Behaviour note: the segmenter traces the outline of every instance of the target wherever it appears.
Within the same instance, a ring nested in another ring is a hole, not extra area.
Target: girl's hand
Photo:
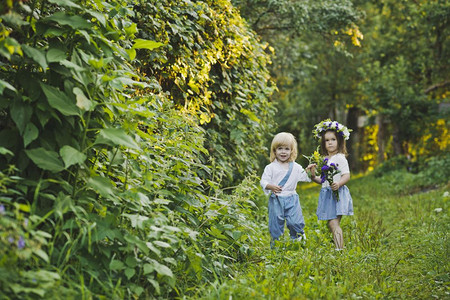
[[[317,165],[315,164],[309,164],[306,169],[306,170],[310,172],[312,180],[313,179],[317,176],[315,175],[316,173],[316,169]]]
[[[334,191],[338,190],[340,186],[339,183],[335,182],[334,181],[331,185],[331,189]]]
[[[270,190],[274,193],[276,194],[281,193],[282,189],[282,186],[275,185],[269,184],[266,187],[266,189]]]

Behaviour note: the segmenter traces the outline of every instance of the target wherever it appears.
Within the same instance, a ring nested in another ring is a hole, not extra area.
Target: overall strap
[[[283,179],[277,184],[280,186],[284,186],[284,185],[287,181],[292,171],[294,163],[292,162],[290,162],[289,165],[289,169],[287,173]]]

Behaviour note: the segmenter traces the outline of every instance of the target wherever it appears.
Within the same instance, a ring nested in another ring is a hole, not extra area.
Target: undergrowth
[[[391,172],[382,177],[372,175],[356,176],[348,183],[354,202],[355,216],[342,218],[342,227],[344,232],[345,250],[340,252],[334,250],[332,239],[325,222],[317,221],[315,214],[319,187],[306,184],[300,185],[299,192],[306,224],[307,245],[291,244],[287,238],[278,248],[271,250],[268,242],[269,236],[264,218],[257,234],[265,237],[267,243],[254,249],[255,256],[252,261],[247,261],[235,266],[236,270],[233,278],[214,282],[199,291],[194,298],[211,299],[380,299],[442,299],[450,297],[449,275],[450,270],[448,262],[449,252],[448,234],[449,230],[449,184],[417,189],[417,180],[421,176],[404,172]],[[260,209],[260,213],[265,214],[266,209]]]

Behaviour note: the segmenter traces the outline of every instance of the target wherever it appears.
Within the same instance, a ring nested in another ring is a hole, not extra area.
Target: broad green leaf
[[[104,26],[106,26],[106,20],[105,15],[104,15],[99,12],[92,10],[89,9],[85,11],[89,13],[89,14],[95,18]]]
[[[87,185],[89,186],[99,193],[104,197],[107,198],[113,195],[114,195],[113,189],[113,185],[112,185],[110,180],[107,178],[99,176],[95,176],[97,177],[92,177],[88,179]]]
[[[34,253],[41,258],[46,262],[50,261],[49,260],[49,258],[46,252],[45,252],[41,249],[34,249],[33,252]]]
[[[1,19],[2,17],[3,22],[7,23],[12,24],[18,27],[29,24],[29,22],[24,21],[22,16],[19,14],[13,11],[11,11],[6,14],[2,14]]]
[[[158,48],[164,45],[163,43],[153,41],[149,40],[139,39],[135,39],[134,41],[135,43],[132,48],[133,49],[147,49],[152,50],[156,48]]]
[[[156,261],[154,261],[155,265],[154,266],[155,270],[159,273],[158,274],[170,277],[173,277],[173,273],[172,273],[171,269],[164,265],[159,263]]]
[[[24,44],[22,47],[23,50],[28,57],[32,59],[40,65],[44,71],[45,72],[48,66],[46,58],[43,52],[30,46]]]
[[[82,110],[85,111],[90,111],[92,110],[94,106],[92,102],[88,99],[80,88],[76,87],[73,90],[73,92],[76,96],[76,106]]]
[[[148,279],[148,280],[152,285],[154,288],[157,295],[160,295],[160,286],[158,282],[158,281],[152,279]]]
[[[87,70],[86,69],[70,61],[64,59],[60,61],[60,64],[66,67],[74,70],[78,72],[82,72]]]
[[[70,146],[66,145],[60,149],[60,154],[64,162],[66,168],[67,168],[72,165],[77,164],[81,164],[86,160],[86,156],[85,154]]]
[[[126,133],[123,129],[117,128],[107,128],[100,130],[100,131],[96,141],[96,144],[106,144],[116,146],[120,145],[123,146],[135,149],[139,149],[139,147],[137,143],[129,136]]]
[[[110,270],[123,270],[125,267],[124,263],[118,260],[112,260],[109,266]]]
[[[21,50],[21,46],[15,39],[8,37],[1,40],[0,41],[0,54],[7,58],[8,60],[10,59],[12,54],[16,53],[21,56],[23,55],[22,48]]]
[[[16,99],[17,100],[14,100],[11,106],[10,112],[13,120],[17,126],[21,135],[22,135],[27,125],[31,118],[32,112],[32,107],[24,102]]]
[[[45,170],[48,170],[54,172],[58,172],[63,170],[64,166],[57,153],[53,151],[49,151],[41,147],[29,150],[25,150],[28,157],[39,167]]]
[[[12,85],[5,81],[1,80],[0,81],[0,95],[2,95],[5,88],[9,89],[15,92],[17,92],[17,91]]]
[[[126,51],[130,58],[130,60],[134,60],[136,56],[136,50],[134,49],[126,49]]]
[[[128,268],[125,270],[125,274],[127,278],[128,279],[129,279],[133,277],[135,273],[135,269],[133,268]]]
[[[147,221],[149,218],[147,216],[143,216],[134,214],[121,214],[124,216],[130,219],[131,223],[131,226],[134,228],[138,228],[143,229],[144,227],[143,225],[145,221]]]
[[[87,29],[92,27],[92,24],[88,22],[83,18],[77,15],[73,16],[68,15],[64,12],[58,12],[47,18],[45,20],[53,21],[61,25],[67,25],[74,29]]]
[[[63,6],[77,8],[81,8],[80,6],[69,0],[47,0],[51,3]]]
[[[161,251],[157,248],[150,242],[146,242],[147,247],[159,257],[161,256]]]
[[[162,241],[154,241],[153,243],[158,246],[161,247],[165,248],[169,248],[171,247],[170,244],[167,243]]]
[[[52,48],[50,49],[49,49],[46,55],[47,56],[47,60],[49,63],[54,62],[59,62],[66,59],[67,58],[66,55],[65,51],[56,48]]]
[[[28,123],[26,126],[23,137],[24,142],[24,146],[25,148],[33,141],[38,137],[39,133],[38,128],[32,123]]]
[[[139,297],[144,291],[144,288],[140,286],[134,284],[130,284],[129,287],[131,291]]]
[[[148,263],[146,263],[145,265],[144,263],[143,274],[145,275],[154,271],[155,270],[154,266]]]
[[[28,204],[18,204],[17,206],[19,209],[20,210],[24,212],[30,212],[30,205]]]
[[[56,88],[52,86],[47,85],[41,82],[41,87],[44,92],[51,107],[56,109],[61,112],[65,116],[80,115],[80,111],[71,98],[63,92]]]
[[[137,263],[137,261],[135,257],[133,256],[127,256],[126,260],[125,261],[127,265],[128,266],[132,268],[136,267]]]
[[[14,153],[7,149],[3,147],[0,147],[0,154],[5,155],[7,154],[10,155],[14,156]]]

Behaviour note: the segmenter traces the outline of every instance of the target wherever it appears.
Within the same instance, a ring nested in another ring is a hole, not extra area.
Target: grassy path
[[[214,285],[202,292],[202,297],[209,299],[403,299],[450,299],[450,287],[449,198],[449,185],[426,191],[417,189],[414,176],[406,173],[395,173],[379,178],[369,176],[352,179],[349,185],[354,201],[355,216],[343,218],[342,224],[346,248],[342,253],[335,251],[325,222],[318,222],[315,215],[316,202],[319,186],[303,186],[299,191],[306,222],[307,244],[303,247],[285,242],[276,250],[271,250],[266,243],[255,250],[255,256],[238,266],[238,272],[235,278]],[[262,225],[260,235],[268,235],[266,226]]]

